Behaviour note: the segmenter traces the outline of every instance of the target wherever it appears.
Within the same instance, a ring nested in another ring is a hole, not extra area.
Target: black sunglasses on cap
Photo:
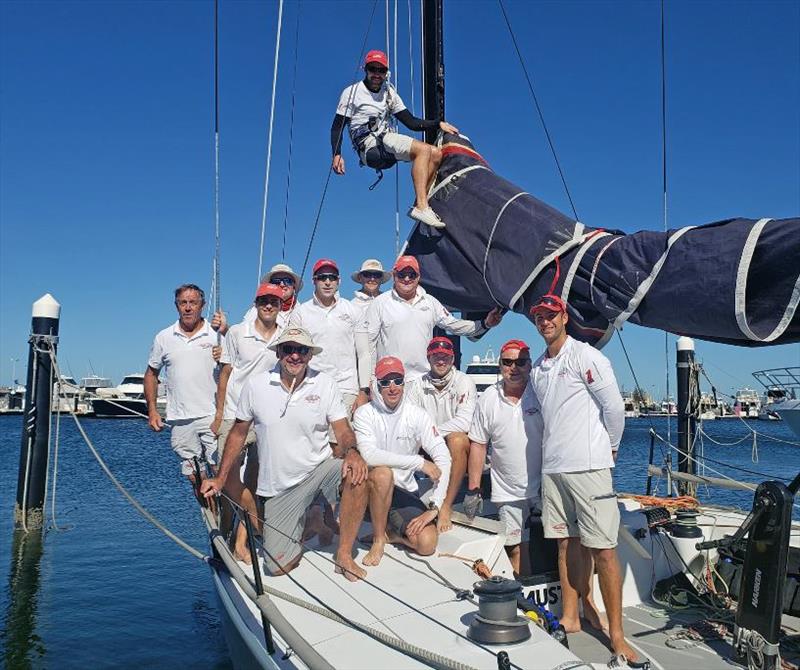
[[[501,364],[506,367],[510,367],[514,366],[521,367],[525,366],[526,364],[530,362],[530,358],[519,358],[515,359],[505,358],[501,358]]]
[[[428,346],[428,352],[432,352],[438,349],[444,349],[449,351],[453,351],[454,347],[452,343],[443,341],[438,341]]]
[[[280,346],[282,356],[288,356],[297,353],[303,356],[308,355],[311,350],[309,346],[301,345],[296,345],[284,344]]]

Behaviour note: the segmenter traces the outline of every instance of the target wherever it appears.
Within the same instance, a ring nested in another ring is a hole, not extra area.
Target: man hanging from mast
[[[345,174],[345,163],[340,151],[344,129],[347,124],[353,146],[362,164],[380,170],[391,168],[398,160],[412,163],[411,171],[416,201],[408,213],[411,218],[435,228],[444,228],[445,224],[429,205],[427,191],[443,157],[439,148],[396,132],[390,126],[390,115],[394,117],[412,132],[438,128],[447,133],[458,134],[458,129],[443,120],[427,120],[413,117],[394,88],[387,81],[389,64],[387,55],[378,49],[367,52],[364,63],[365,75],[363,80],[349,86],[342,92],[331,128],[332,166],[335,173],[341,175]]]

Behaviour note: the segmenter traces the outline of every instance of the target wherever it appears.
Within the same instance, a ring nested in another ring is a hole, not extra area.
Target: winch
[[[473,589],[479,600],[479,610],[469,627],[467,634],[469,638],[481,643],[490,644],[511,644],[527,640],[531,635],[528,619],[517,615],[517,600],[522,592],[522,585],[517,581],[498,576],[493,576],[474,584]]]

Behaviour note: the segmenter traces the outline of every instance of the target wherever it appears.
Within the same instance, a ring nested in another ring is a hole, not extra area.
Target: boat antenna
[[[214,311],[219,313],[221,300],[220,283],[220,249],[221,245],[220,226],[220,190],[219,137],[219,79],[218,0],[214,0],[214,157],[215,165],[214,188],[215,249],[213,268],[213,279]],[[217,332],[217,343],[220,344],[221,334]]]

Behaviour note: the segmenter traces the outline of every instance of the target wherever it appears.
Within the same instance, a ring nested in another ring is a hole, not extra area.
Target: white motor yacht
[[[499,361],[495,356],[492,349],[489,348],[483,358],[477,355],[472,356],[472,360],[467,366],[465,373],[472,379],[476,386],[479,397],[485,389],[494,384],[501,378],[499,365]]]

